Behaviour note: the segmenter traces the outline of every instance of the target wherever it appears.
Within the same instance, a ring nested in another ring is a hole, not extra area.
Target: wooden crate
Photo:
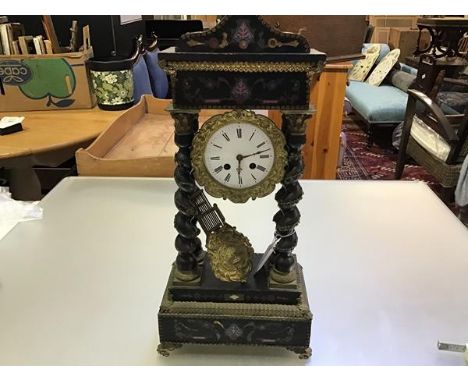
[[[174,156],[178,149],[174,142],[174,123],[172,117],[165,109],[171,104],[172,100],[158,99],[148,95],[144,95],[138,104],[127,110],[121,115],[86,149],[79,149],[75,155],[77,164],[78,174],[88,176],[123,176],[146,177],[172,177],[175,169]],[[200,113],[199,120],[200,124],[215,114],[222,113],[222,110],[205,110]]]

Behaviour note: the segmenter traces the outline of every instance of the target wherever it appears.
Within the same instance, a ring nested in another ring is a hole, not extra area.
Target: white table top
[[[335,365],[415,365],[464,364],[462,354],[437,351],[437,340],[468,342],[468,231],[423,183],[380,181],[303,181],[305,196],[301,202],[302,220],[298,228],[299,242],[296,252],[304,270],[311,310],[314,314],[311,343],[313,354],[306,362],[284,349],[247,347],[185,346],[166,359],[155,352],[158,342],[157,313],[171,265],[175,258],[173,219],[176,210],[173,204],[175,185],[172,180],[132,178],[81,178],[64,179],[41,203],[44,211],[44,220],[19,223],[0,243],[0,364],[61,365]],[[253,204],[235,205],[222,201],[218,203],[228,221],[249,237],[256,251],[264,250],[272,238],[274,226],[271,218],[278,208],[271,194]]]

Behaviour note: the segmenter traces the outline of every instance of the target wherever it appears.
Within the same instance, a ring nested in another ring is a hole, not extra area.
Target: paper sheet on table
[[[42,208],[38,206],[38,202],[26,202],[13,200],[10,193],[8,192],[8,188],[4,187],[0,187],[0,240],[7,235],[10,230],[19,222],[23,221],[41,219],[42,217]]]
[[[7,235],[10,230],[17,224],[17,221],[6,221],[0,220],[0,240]]]

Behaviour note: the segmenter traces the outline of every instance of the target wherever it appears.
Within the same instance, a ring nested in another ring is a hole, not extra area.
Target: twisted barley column
[[[300,110],[296,111],[284,111],[282,114],[282,130],[286,140],[286,147],[288,155],[288,159],[282,183],[281,189],[276,193],[275,198],[278,204],[280,210],[275,214],[273,219],[276,224],[276,235],[282,238],[277,242],[272,259],[272,269],[271,276],[273,280],[279,283],[287,283],[295,280],[295,273],[293,269],[295,261],[292,253],[297,244],[298,239],[295,229],[300,220],[300,212],[296,205],[302,199],[303,191],[301,186],[297,180],[302,176],[304,165],[301,150],[306,141],[306,137],[305,133],[308,119],[312,116],[312,110]]]
[[[200,239],[198,237],[200,231],[197,227],[196,210],[191,201],[191,195],[198,189],[194,179],[190,155],[193,138],[198,129],[198,110],[191,110],[169,109],[175,125],[175,142],[179,149],[175,156],[176,165],[174,175],[175,181],[178,187],[174,197],[175,204],[178,210],[174,220],[174,226],[178,233],[175,242],[175,246],[178,252],[176,260],[176,268],[175,277],[182,281],[191,281],[198,277],[198,264],[202,256],[202,248]]]

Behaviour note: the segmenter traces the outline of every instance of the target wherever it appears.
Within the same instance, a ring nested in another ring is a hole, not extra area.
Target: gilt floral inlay
[[[281,31],[272,27],[264,21],[262,17],[258,16],[225,16],[215,27],[209,30],[201,32],[193,32],[183,35],[177,46],[177,51],[184,52],[194,51],[203,52],[209,51],[226,52],[284,52],[309,53],[310,49],[308,42],[302,35]]]

